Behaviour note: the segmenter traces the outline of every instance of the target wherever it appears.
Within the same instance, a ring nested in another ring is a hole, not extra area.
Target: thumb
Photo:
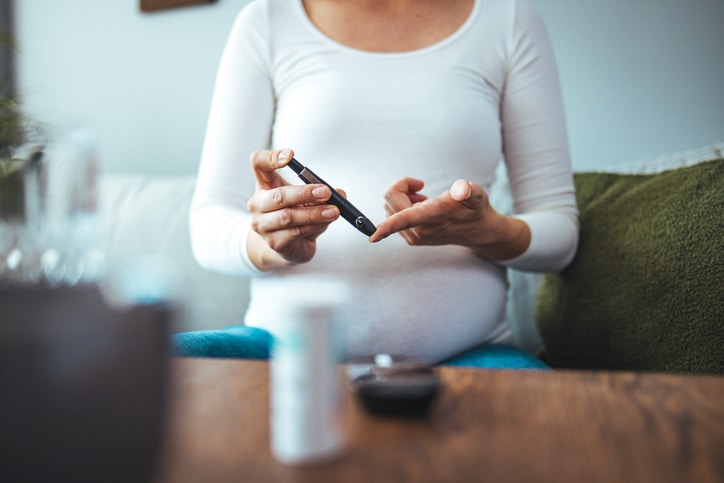
[[[449,192],[452,199],[472,208],[475,204],[474,189],[474,185],[465,179],[458,179],[452,185]]]

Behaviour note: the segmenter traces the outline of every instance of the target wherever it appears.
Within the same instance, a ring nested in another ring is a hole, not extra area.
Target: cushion
[[[195,176],[172,177],[143,175],[107,174],[101,178],[100,207],[106,226],[106,251],[109,291],[125,294],[130,290],[125,285],[128,280],[142,281],[142,276],[160,270],[176,282],[172,288],[182,307],[175,331],[217,329],[242,323],[249,298],[248,278],[234,276],[205,270],[197,263],[193,255],[189,233],[188,213],[195,184]]]
[[[547,362],[555,367],[724,374],[724,160],[717,159],[692,166],[648,175],[630,175],[610,173],[575,173],[581,228],[579,249],[571,265],[560,274],[548,274],[543,277],[536,304],[535,316],[545,348]]]
[[[440,365],[447,366],[497,369],[520,370],[542,370],[550,368],[541,361],[528,353],[516,347],[502,344],[490,344],[480,346],[441,362]]]
[[[188,357],[207,357],[230,358],[259,359],[269,359],[273,338],[271,334],[263,329],[241,325],[226,327],[227,328],[182,332],[171,335],[171,342],[172,352],[175,356]]]

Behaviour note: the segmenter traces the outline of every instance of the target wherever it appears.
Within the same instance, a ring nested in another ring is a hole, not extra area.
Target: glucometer
[[[354,374],[349,383],[350,389],[355,392],[364,407],[372,413],[391,416],[405,416],[412,417],[424,415],[440,392],[441,384],[440,378],[433,368],[428,365],[408,360],[397,360],[386,354],[380,354],[374,357],[374,364],[366,370],[360,374]]]
[[[292,158],[288,165],[298,176],[299,178],[307,184],[323,184],[329,187],[332,193],[330,198],[329,203],[339,208],[341,216],[361,232],[370,237],[376,230],[375,225],[359,210],[354,205],[348,201],[328,183],[315,174],[315,173],[294,158]]]

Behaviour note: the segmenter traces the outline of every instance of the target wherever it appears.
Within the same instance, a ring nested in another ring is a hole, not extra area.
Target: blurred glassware
[[[49,135],[38,136],[13,150],[11,157],[0,161],[0,281],[3,285],[45,283],[52,286],[81,284],[97,282],[102,278],[104,263],[103,243],[104,231],[98,211],[98,186],[100,170],[93,136],[88,128],[76,128],[52,140]]]

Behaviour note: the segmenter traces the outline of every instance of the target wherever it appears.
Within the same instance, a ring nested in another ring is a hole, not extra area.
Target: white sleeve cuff
[[[561,212],[545,211],[547,212],[535,212],[516,215],[517,218],[527,223],[531,232],[531,241],[527,250],[522,254],[514,258],[498,262],[501,265],[520,270],[538,272],[555,272],[563,270],[572,260],[575,255],[578,243],[578,225],[577,218]]]

